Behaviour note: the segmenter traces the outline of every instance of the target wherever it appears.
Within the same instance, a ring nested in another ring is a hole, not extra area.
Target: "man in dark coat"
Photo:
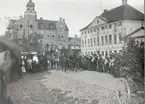
[[[9,83],[17,81],[22,78],[21,62],[20,51],[18,47],[13,43],[8,40],[7,40],[3,38],[1,38],[0,41],[0,60],[1,58],[0,63],[0,104],[11,104],[11,103],[7,95],[7,83]]]

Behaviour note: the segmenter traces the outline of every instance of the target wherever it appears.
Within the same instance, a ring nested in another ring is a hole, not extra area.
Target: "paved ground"
[[[112,76],[111,76],[104,74],[97,73],[85,71],[86,72],[79,72],[77,73],[73,72],[69,72],[65,73],[61,71],[51,71],[49,72],[33,74],[28,74],[24,76],[24,78],[17,82],[9,85],[8,93],[14,103],[15,104],[115,104],[116,102],[115,94],[113,89],[115,88],[110,86],[116,83]],[[109,85],[105,83],[110,82],[110,85]],[[97,80],[95,79],[99,79],[99,81]],[[104,82],[103,84],[101,83]]]

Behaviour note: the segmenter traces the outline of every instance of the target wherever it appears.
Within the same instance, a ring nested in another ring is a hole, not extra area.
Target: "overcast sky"
[[[59,17],[65,18],[65,20],[69,28],[69,36],[74,36],[75,34],[80,35],[79,32],[79,30],[89,24],[96,16],[101,14],[104,9],[108,9],[108,10],[118,6],[122,5],[122,0],[32,0],[35,4],[35,9],[37,12],[37,14],[38,18],[43,17],[44,19],[53,20],[59,20]],[[24,13],[26,9],[26,3],[30,0],[0,0],[0,35],[2,35],[4,33],[6,25],[8,24],[7,19],[6,21],[5,17],[17,17],[17,19],[20,15],[24,15]],[[132,6],[142,12],[144,12],[144,0],[128,0],[128,4]]]

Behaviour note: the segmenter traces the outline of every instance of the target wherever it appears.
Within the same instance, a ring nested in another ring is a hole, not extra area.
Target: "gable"
[[[97,16],[91,23],[88,27],[92,27],[103,24],[107,22],[108,21],[104,19],[106,18],[100,17]]]

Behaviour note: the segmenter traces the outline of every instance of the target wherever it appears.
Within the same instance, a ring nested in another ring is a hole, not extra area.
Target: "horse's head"
[[[21,59],[20,55],[20,51],[17,49],[15,48],[17,47],[10,42],[2,41],[0,39],[0,72],[3,73],[3,74],[5,77],[7,83],[18,81],[22,76],[21,66],[20,57]]]

